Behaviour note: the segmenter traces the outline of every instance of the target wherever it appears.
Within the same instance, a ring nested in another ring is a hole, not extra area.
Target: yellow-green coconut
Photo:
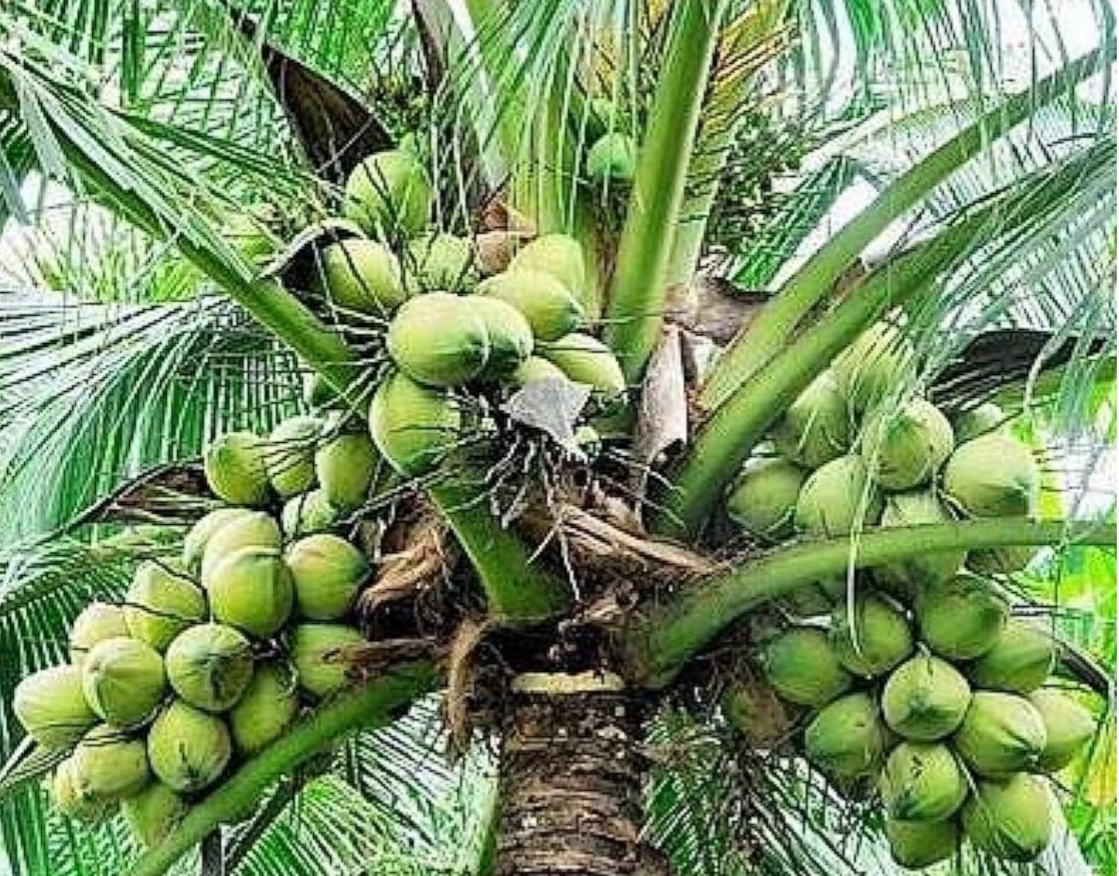
[[[761,663],[768,681],[781,697],[793,703],[819,708],[832,701],[851,686],[853,678],[843,667],[825,632],[814,627],[795,627],[782,632],[765,644],[761,654]]]
[[[851,436],[850,416],[846,397],[833,373],[827,370],[818,376],[797,398],[784,413],[773,428],[771,434],[777,449],[788,459],[807,468],[815,469],[846,454],[850,446]]]
[[[1055,772],[1067,767],[1097,733],[1097,723],[1091,712],[1067,694],[1051,688],[1042,688],[1028,695],[1029,701],[1042,717],[1045,727],[1046,742],[1038,763],[1039,768],[1046,772]]]
[[[889,753],[879,780],[879,788],[888,818],[902,821],[941,821],[953,815],[963,802],[969,792],[967,775],[949,746],[941,743],[904,740]]]
[[[16,717],[29,736],[45,749],[62,749],[80,739],[99,719],[85,699],[82,682],[82,669],[75,665],[61,665],[38,671],[24,677],[16,684],[12,699],[12,707]]]
[[[861,451],[873,478],[885,489],[893,491],[907,490],[928,484],[953,451],[954,439],[950,423],[940,410],[924,399],[913,399],[899,412],[885,411],[871,415],[864,425]]]
[[[370,565],[364,554],[346,540],[330,534],[316,534],[299,539],[288,547],[285,558],[294,583],[296,606],[300,616],[314,620],[335,620],[343,617],[350,611],[359,591],[370,574]]]
[[[797,530],[818,537],[847,536],[859,526],[868,527],[876,524],[882,512],[883,504],[880,492],[870,479],[864,462],[857,454],[848,454],[826,463],[812,473],[806,480],[798,498],[794,519]]]
[[[277,662],[260,666],[241,698],[229,713],[229,724],[235,749],[243,756],[252,756],[280,737],[296,718],[299,708],[297,689],[297,680],[294,668],[286,662]]]
[[[1004,627],[994,645],[968,666],[968,675],[977,687],[1022,694],[1027,694],[1040,687],[1051,672],[1056,661],[1056,645],[1049,632],[1034,624],[1018,618],[1011,618]]]
[[[457,439],[461,424],[461,414],[454,400],[443,391],[424,386],[400,372],[387,376],[379,386],[372,401],[368,419],[371,436],[378,450],[400,475],[414,477],[434,469]]]
[[[1003,859],[1023,863],[1035,860],[1050,844],[1053,826],[1052,808],[1054,804],[1046,782],[1038,777],[1024,774],[1017,774],[1003,781],[980,781],[975,793],[963,808],[962,821],[966,836],[977,848]]]
[[[173,640],[166,653],[165,667],[169,683],[176,693],[189,705],[211,712],[220,712],[230,709],[241,697],[253,674],[253,660],[250,643],[240,632],[226,625],[211,623],[188,628]]]
[[[344,314],[348,311],[388,318],[409,296],[398,259],[389,247],[380,242],[363,238],[350,238],[327,246],[322,252],[319,279],[322,293],[328,304]]]
[[[315,455],[315,468],[323,497],[328,504],[344,512],[353,512],[366,501],[380,462],[375,446],[367,433],[343,433],[333,438],[318,449]]]
[[[204,593],[194,581],[168,561],[144,561],[137,568],[125,598],[124,614],[128,633],[133,637],[146,643],[162,653],[178,633],[190,626],[203,621],[207,613],[207,601]]]
[[[782,457],[758,457],[747,461],[729,491],[726,502],[727,515],[737,524],[756,537],[772,541],[779,541],[793,535],[793,519],[797,501],[808,472]]]
[[[576,330],[584,321],[586,314],[580,302],[564,283],[551,274],[521,267],[513,268],[488,278],[478,285],[475,294],[497,298],[509,304],[521,312],[528,322],[536,339],[543,341],[554,341]]]
[[[993,691],[977,690],[973,694],[969,707],[962,723],[953,736],[953,745],[973,772],[984,777],[1002,777],[1018,771],[1030,771],[1038,766],[1046,744],[1046,728],[1042,716],[1029,700],[1017,695]]]
[[[140,640],[127,637],[117,637],[99,642],[90,652],[82,667],[83,691],[87,701],[100,718],[108,724],[120,728],[130,728],[145,723],[162,700],[166,690],[166,679],[162,657],[155,649]]]
[[[210,786],[221,776],[232,756],[232,747],[228,726],[220,717],[194,707],[180,700],[175,700],[157,716],[151,727],[147,740],[147,753],[153,773],[171,789],[180,793],[191,793]]]
[[[318,418],[307,416],[296,416],[283,421],[273,430],[268,439],[265,452],[265,460],[269,478],[273,488],[280,497],[285,499],[308,490],[315,484],[314,452],[316,444],[321,435],[323,426]]]
[[[387,335],[387,349],[393,360],[403,373],[417,382],[431,387],[448,387],[461,385],[480,375],[490,355],[490,345],[486,324],[475,310],[470,299],[447,293],[436,292],[412,298],[398,310],[389,327]]]
[[[849,778],[875,774],[878,770],[887,745],[888,731],[881,719],[878,703],[872,695],[864,692],[845,694],[822,708],[809,723],[804,736],[805,750],[810,761],[824,771],[834,776]]]
[[[883,713],[887,724],[893,731],[908,739],[919,741],[933,741],[949,736],[958,728],[964,717],[971,699],[971,690],[966,680],[954,666],[946,661],[926,653],[920,653],[896,668],[887,681],[882,694]]]
[[[207,482],[213,492],[222,499],[234,505],[258,506],[267,503],[271,491],[266,467],[265,442],[251,432],[237,431],[223,434],[210,443],[204,454],[204,469]]]
[[[151,778],[144,741],[117,728],[101,723],[85,734],[73,750],[73,779],[80,794],[88,795],[101,800],[114,801],[129,797],[140,791]]]
[[[831,623],[831,637],[833,646],[845,669],[857,676],[871,678],[887,673],[911,655],[914,648],[913,636],[904,613],[898,606],[885,596],[873,593],[857,595],[852,605],[843,601],[834,608]]]
[[[231,553],[215,567],[208,585],[210,606],[215,620],[258,638],[268,638],[281,628],[291,613],[294,601],[292,576],[278,549],[248,546]]]
[[[290,650],[291,658],[296,668],[300,687],[317,697],[326,697],[345,687],[348,682],[349,663],[347,659],[347,650],[362,646],[366,641],[359,630],[346,625],[333,623],[301,623],[294,628],[291,635]]]
[[[124,610],[121,606],[97,601],[89,604],[79,613],[71,627],[68,642],[70,661],[80,666],[89,651],[99,642],[109,638],[129,635]]]
[[[977,658],[994,647],[1008,619],[1009,611],[1008,601],[985,580],[964,572],[948,580],[923,588],[916,602],[915,612],[922,639],[933,651],[951,660],[962,661]]]
[[[399,233],[409,237],[415,236],[427,225],[433,198],[433,193],[424,168],[413,152],[405,150],[386,150],[367,157],[351,173],[346,182],[344,209],[346,217],[356,222],[370,235],[384,237]]]

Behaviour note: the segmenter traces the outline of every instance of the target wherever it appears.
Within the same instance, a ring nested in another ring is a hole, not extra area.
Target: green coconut
[[[160,652],[164,651],[177,634],[188,627],[204,620],[207,614],[207,601],[204,593],[188,576],[176,571],[172,564],[144,560],[137,568],[125,599],[124,614],[128,632],[134,638],[144,642]]]
[[[867,593],[858,595],[851,606],[845,601],[836,606],[832,614],[831,633],[832,645],[845,669],[855,675],[870,678],[885,674],[911,655],[914,648],[913,636],[903,611],[889,599],[879,594]]]
[[[1028,447],[1010,436],[1002,433],[988,433],[959,445],[947,462],[944,472],[944,490],[968,513],[977,517],[1019,517],[1032,515],[1036,510],[1040,481],[1039,467]]]
[[[474,258],[471,243],[468,239],[441,232],[409,240],[405,260],[407,280],[418,292],[448,291],[453,292],[463,291],[475,283]]]
[[[478,376],[486,364],[491,350],[485,323],[475,310],[470,299],[447,293],[438,292],[415,297],[407,302],[398,310],[389,327],[387,335],[387,348],[393,360],[403,373],[419,383],[435,387],[458,386]]]
[[[69,654],[71,662],[80,665],[94,645],[105,639],[129,635],[124,609],[119,606],[102,602],[93,602],[86,606],[78,615],[72,625],[69,636]]]
[[[847,536],[859,525],[868,527],[874,525],[880,517],[883,509],[883,502],[877,487],[871,482],[864,462],[858,455],[848,454],[826,463],[812,473],[806,480],[799,495],[793,520],[797,529],[810,535],[820,537]]]
[[[347,625],[331,623],[301,623],[294,628],[291,635],[290,656],[296,668],[300,687],[317,697],[325,697],[347,686],[349,665],[346,659],[346,650],[364,645],[367,641],[357,629]]]
[[[46,750],[64,748],[76,741],[97,722],[97,716],[86,701],[83,690],[81,667],[74,665],[61,665],[38,671],[21,679],[13,691],[12,708],[21,725],[32,739]]]
[[[606,344],[589,335],[578,333],[570,333],[540,348],[540,355],[558,367],[568,379],[575,383],[590,385],[596,398],[604,404],[616,401],[623,396],[627,388],[626,380],[616,356]]]
[[[289,540],[296,537],[326,530],[334,526],[343,513],[328,501],[323,489],[319,488],[290,499],[285,503],[281,517],[284,536]]]
[[[51,778],[48,788],[52,805],[65,816],[87,823],[93,823],[107,820],[113,813],[112,801],[100,800],[79,786],[76,778],[73,758],[69,757],[58,764]]]
[[[921,653],[897,667],[887,681],[882,694],[883,713],[887,724],[893,731],[908,739],[919,741],[932,741],[949,736],[959,727],[967,710],[971,697],[971,691],[966,679],[950,663],[932,655]]]
[[[977,848],[1003,859],[1024,863],[1035,860],[1049,845],[1053,828],[1052,808],[1054,804],[1045,779],[1025,774],[1016,774],[1003,781],[980,781],[975,793],[963,808],[962,821],[965,834]]]
[[[993,690],[1024,694],[1029,693],[1039,688],[1052,671],[1056,661],[1056,647],[1052,636],[1040,627],[1020,619],[1011,618],[1006,624],[994,645],[968,667],[968,675],[976,686]]]
[[[924,587],[916,602],[915,612],[922,639],[935,652],[949,659],[960,661],[973,659],[989,651],[995,644],[1007,622],[1009,611],[1008,603],[985,579],[965,573],[942,582]]]
[[[222,499],[236,505],[258,506],[266,503],[270,495],[270,488],[265,459],[266,443],[250,432],[238,431],[223,434],[210,443],[204,455],[204,469],[207,482],[211,490]]]
[[[279,549],[282,542],[281,530],[276,520],[269,514],[262,512],[251,512],[231,520],[211,535],[204,551],[200,567],[200,579],[202,587],[207,589],[214,569],[228,556],[245,547],[257,547]]]
[[[167,785],[159,781],[154,781],[136,795],[121,802],[121,811],[135,838],[142,846],[149,847],[157,845],[167,838],[185,815],[188,807],[182,797]]]
[[[1008,417],[1001,407],[991,402],[987,402],[962,412],[952,419],[952,427],[958,443],[963,443],[985,434],[997,431],[1006,424]]]
[[[737,524],[754,536],[772,541],[780,541],[793,535],[793,518],[799,494],[808,473],[782,457],[752,457],[743,467],[727,496],[726,505],[728,516]]]
[[[588,140],[596,140],[618,126],[622,113],[613,99],[605,96],[595,96],[588,99],[583,117],[585,124],[585,133]]]
[[[885,489],[893,491],[906,490],[928,484],[950,455],[954,447],[954,438],[950,423],[940,410],[924,399],[913,399],[899,412],[877,413],[868,418],[863,431],[862,454],[874,479]]]
[[[914,355],[913,345],[895,325],[880,321],[862,334],[848,348],[833,361],[832,369],[852,408],[861,413],[873,408],[886,397],[896,383],[899,375],[904,374],[908,364]]]
[[[198,791],[212,784],[221,776],[232,756],[232,745],[229,730],[224,720],[217,716],[196,708],[180,700],[175,700],[157,716],[151,727],[147,741],[147,752],[152,771],[164,783],[178,793],[189,793]]]
[[[1029,701],[1042,717],[1046,732],[1046,742],[1038,763],[1039,768],[1046,772],[1056,772],[1066,767],[1097,733],[1097,723],[1092,713],[1078,702],[1060,691],[1043,687],[1028,696]]]
[[[476,287],[476,294],[496,298],[509,304],[522,313],[531,327],[534,337],[543,341],[554,341],[576,330],[584,320],[586,313],[573,292],[552,274],[522,267],[512,268],[486,279]]]
[[[187,704],[212,712],[224,711],[232,707],[242,695],[253,674],[253,660],[249,641],[234,628],[215,623],[197,625],[186,630],[173,640],[166,653],[165,666],[169,683],[174,690]]]
[[[889,577],[902,582],[907,590],[916,590],[948,580],[960,570],[967,557],[967,551],[953,551],[931,552],[917,550],[901,561],[885,567],[881,570]],[[879,525],[885,527],[901,527],[951,522],[955,519],[933,489],[924,489],[907,492],[887,494]]]
[[[292,575],[278,550],[249,546],[228,555],[213,571],[208,590],[212,614],[216,620],[259,638],[268,638],[279,630],[290,616],[294,601]]]
[[[189,531],[184,539],[182,559],[185,569],[194,576],[199,574],[205,549],[209,541],[214,534],[236,519],[254,513],[248,509],[236,507],[219,508],[208,513],[198,520]]]
[[[344,616],[351,608],[361,587],[370,574],[370,565],[364,554],[346,540],[330,534],[317,534],[300,539],[289,547],[285,556],[294,583],[297,611],[303,617],[315,620],[335,620]]]
[[[825,632],[813,627],[796,627],[785,630],[765,644],[761,654],[761,663],[767,679],[772,686],[784,699],[797,704],[820,708],[833,700],[848,689],[853,681],[852,677],[843,667]]]
[[[902,867],[914,870],[923,869],[950,858],[955,854],[960,842],[960,828],[954,819],[938,821],[901,821],[887,818],[885,822],[885,832],[893,860]]]
[[[101,723],[87,732],[76,745],[73,755],[73,779],[80,794],[107,801],[121,800],[137,793],[147,784],[151,777],[144,741],[129,735],[118,728]]]
[[[900,743],[890,752],[879,779],[879,787],[884,807],[889,818],[902,821],[940,821],[950,817],[960,807],[968,793],[968,778],[953,751],[945,744],[933,742],[906,741]]]
[[[533,355],[529,357],[516,368],[507,378],[508,383],[518,388],[522,388],[530,383],[545,380],[557,380],[567,382],[567,376],[557,366],[540,356]]]
[[[296,416],[283,421],[270,433],[265,452],[265,457],[268,474],[272,486],[282,499],[307,491],[315,484],[314,454],[316,444],[322,433],[323,425],[318,418],[307,416]]]
[[[119,728],[129,728],[145,723],[162,700],[166,689],[166,680],[162,657],[155,649],[140,640],[127,637],[117,637],[99,642],[89,653],[82,669],[83,692],[90,706],[106,723]]]
[[[331,306],[340,310],[387,317],[411,296],[404,281],[399,261],[389,247],[380,242],[362,238],[350,238],[327,246],[321,253],[320,277],[321,291]]]
[[[611,182],[629,182],[633,180],[637,165],[638,148],[635,138],[629,134],[621,131],[613,131],[598,138],[588,150],[586,162],[587,172],[592,182],[600,185]]]
[[[573,237],[560,233],[550,233],[536,238],[522,247],[511,260],[507,269],[517,272],[523,271],[540,272],[551,276],[561,283],[580,306],[583,316],[596,316],[598,307],[588,277],[587,266],[582,245]]]
[[[323,497],[329,505],[344,512],[352,512],[365,503],[380,463],[376,449],[369,434],[363,433],[342,433],[319,448],[315,455],[315,468]]]
[[[842,696],[819,711],[805,730],[804,740],[806,753],[812,763],[832,775],[847,778],[877,773],[886,749],[889,733],[881,719],[879,706],[875,698],[863,691]]]
[[[351,173],[345,184],[344,215],[359,224],[368,235],[384,237],[399,233],[409,237],[415,237],[427,224],[433,199],[433,193],[424,167],[413,153],[405,150],[386,150],[367,157]]]
[[[229,723],[235,748],[243,756],[252,756],[280,737],[293,722],[299,710],[295,670],[287,663],[265,664],[257,669],[250,684],[240,700],[229,713]]]
[[[827,371],[818,376],[787,409],[772,430],[772,438],[778,450],[788,459],[800,465],[814,469],[847,453],[851,437],[850,417],[846,398],[833,373]]]
[[[469,300],[472,308],[485,324],[490,350],[488,359],[482,374],[486,378],[500,379],[513,372],[530,357],[534,347],[534,339],[530,325],[522,313],[510,304],[498,298],[487,296],[475,296]]]
[[[461,414],[453,399],[444,392],[423,386],[402,373],[396,373],[387,377],[379,386],[372,401],[368,419],[371,436],[377,448],[399,475],[414,477],[434,469],[457,439],[461,424]]]
[[[984,777],[1002,777],[1014,772],[1032,770],[1038,766],[1046,744],[1046,729],[1043,717],[1030,701],[1014,694],[983,690],[976,690],[963,721],[953,736],[953,745],[973,772]]]

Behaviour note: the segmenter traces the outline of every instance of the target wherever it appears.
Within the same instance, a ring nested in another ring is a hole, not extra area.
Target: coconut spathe
[[[1002,777],[1014,772],[1032,770],[1038,766],[1046,744],[1046,728],[1041,713],[1026,699],[1016,695],[993,691],[979,690],[974,693],[963,722],[953,737],[953,745],[973,772],[984,777]]]
[[[152,770],[159,779],[175,792],[192,793],[215,783],[225,769],[232,755],[232,747],[228,728],[220,717],[194,707],[177,699],[158,715],[151,727],[147,741],[147,752]]]
[[[135,727],[146,722],[163,698],[167,686],[162,657],[155,649],[140,640],[127,637],[118,637],[99,642],[89,653],[82,669],[83,692],[90,706],[106,723],[119,728]]]
[[[168,563],[145,561],[138,566],[125,599],[124,615],[128,632],[134,638],[146,643],[159,652],[163,652],[178,633],[190,626],[203,621],[207,613],[207,601],[204,593],[191,579]]]
[[[964,717],[971,699],[971,690],[966,680],[950,663],[932,655],[921,653],[897,667],[887,681],[882,694],[883,713],[887,724],[893,731],[908,739],[919,741],[931,741],[947,737],[958,728]]]
[[[844,669],[825,632],[810,626],[787,629],[765,644],[760,658],[768,681],[780,696],[791,702],[816,708],[822,707],[846,691],[853,682],[852,676]]]
[[[232,707],[239,699],[250,681],[253,671],[253,660],[249,641],[233,627],[211,623],[191,627],[176,637],[167,650],[165,664],[168,680],[175,692],[188,704],[210,712],[224,711]]]
[[[361,587],[370,574],[370,566],[364,554],[346,540],[330,534],[319,534],[302,538],[290,546],[286,554],[286,564],[290,570],[294,586],[297,611],[303,617],[315,620],[336,620],[347,614],[351,608]]]
[[[62,665],[38,671],[20,680],[13,693],[12,708],[21,725],[32,739],[45,749],[63,749],[81,738],[97,721],[97,716],[84,697],[81,667],[73,665]]]

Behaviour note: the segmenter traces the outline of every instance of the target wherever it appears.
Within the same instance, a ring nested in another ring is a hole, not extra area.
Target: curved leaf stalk
[[[343,692],[298,724],[258,755],[243,765],[224,783],[191,809],[177,827],[164,841],[145,852],[131,869],[128,876],[162,876],[178,859],[222,824],[239,820],[252,810],[264,792],[280,777],[304,763],[349,733],[386,724],[401,710],[422,694],[432,690],[437,684],[439,673],[433,664],[425,661],[398,665],[352,690]]]
[[[660,334],[666,291],[666,278],[672,244],[678,221],[711,63],[728,0],[675,4],[675,18],[665,50],[667,58],[655,91],[648,126],[640,149],[638,165],[617,255],[617,266],[607,302],[606,340],[618,355],[628,381],[638,382]]]
[[[1036,522],[1024,519],[987,519],[908,527],[868,530],[856,536],[795,544],[748,562],[685,592],[656,609],[641,627],[625,634],[622,645],[631,676],[646,687],[659,688],[669,684],[681,667],[732,623],[749,612],[823,578],[843,573],[850,567],[862,569],[891,563],[918,554],[1014,546],[1074,544],[1078,545],[1116,546],[1116,524],[1064,521]]]
[[[838,278],[887,226],[921,201],[929,192],[994,140],[1029,118],[1039,108],[1070,92],[1076,84],[1100,71],[1114,55],[1114,45],[1110,43],[1106,57],[1102,50],[1090,52],[1036,83],[1032,89],[1011,96],[950,139],[884,189],[870,207],[853,218],[790,277],[767,306],[731,342],[713,366],[697,399],[703,410],[714,410],[727,402],[736,389],[782,350],[799,324],[812,307],[829,294]]]

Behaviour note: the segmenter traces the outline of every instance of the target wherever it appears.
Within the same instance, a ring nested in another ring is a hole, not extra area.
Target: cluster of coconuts
[[[954,855],[963,838],[992,855],[1014,861],[1032,861],[1049,845],[1052,797],[1044,775],[1066,767],[1096,731],[1094,716],[1073,698],[1045,684],[1056,661],[1055,645],[1045,630],[1010,615],[1010,605],[995,583],[979,574],[1019,570],[1031,559],[1029,550],[922,553],[917,548],[911,557],[860,579],[850,600],[845,578],[823,582],[787,607],[803,618],[762,644],[760,660],[767,682],[781,700],[804,713],[803,753],[843,789],[876,790],[885,812],[887,835],[895,861],[908,868],[923,868]],[[895,413],[878,404],[910,352],[898,330],[884,323],[871,328],[796,400],[770,437],[777,451],[750,460],[727,498],[728,514],[756,537],[775,541],[795,535],[842,536],[861,525],[903,526],[971,517],[1029,516],[1035,511],[1041,475],[1029,450],[1000,428],[1006,418],[992,404],[975,409],[952,424],[933,404],[919,398]],[[736,723],[751,719],[728,693],[727,714]]]
[[[345,686],[347,678],[346,650],[362,644],[364,636],[347,620],[371,570],[365,554],[331,528],[365,499],[378,458],[367,435],[328,430],[315,418],[296,417],[281,423],[267,440],[242,431],[222,435],[208,448],[204,466],[211,490],[228,503],[202,517],[186,535],[181,555],[148,559],[139,564],[122,603],[92,602],[77,616],[69,635],[69,662],[27,676],[14,691],[13,710],[27,732],[42,748],[65,753],[47,784],[54,806],[65,815],[88,821],[104,819],[120,809],[141,844],[156,844],[173,828],[199,794],[282,735],[301,712]],[[282,523],[266,509],[278,509],[284,499]]]

